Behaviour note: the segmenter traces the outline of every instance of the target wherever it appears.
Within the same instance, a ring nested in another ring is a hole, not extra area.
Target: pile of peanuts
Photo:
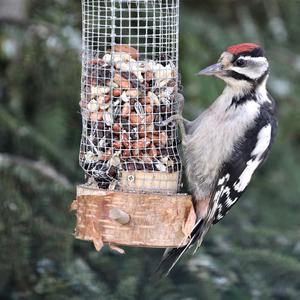
[[[177,74],[175,65],[166,57],[160,57],[156,60],[139,60],[139,54],[136,49],[127,45],[116,45],[101,58],[95,57],[87,61],[84,76],[84,91],[80,103],[84,123],[81,146],[80,159],[81,165],[88,175],[94,177],[102,188],[108,188],[109,184],[118,179],[120,171],[131,171],[138,170],[168,172],[177,172],[180,167],[180,161],[177,146],[176,125],[161,126],[162,122],[176,113]]]

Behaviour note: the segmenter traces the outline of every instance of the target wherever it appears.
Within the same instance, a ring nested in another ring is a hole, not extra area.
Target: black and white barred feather
[[[217,186],[217,190],[216,192],[218,196],[216,200],[218,204],[213,223],[214,225],[221,220],[238,200],[247,187],[255,170],[265,161],[269,152],[276,132],[277,124],[276,118],[274,117],[275,111],[274,101],[270,97],[270,101],[261,106],[260,112],[254,123],[253,127],[246,132],[244,137],[244,141],[240,141],[234,146],[235,150],[234,154],[228,162],[225,162],[223,167],[220,172],[218,181],[224,183]]]

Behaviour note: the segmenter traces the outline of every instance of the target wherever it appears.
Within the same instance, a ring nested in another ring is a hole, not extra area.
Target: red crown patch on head
[[[226,49],[226,51],[234,55],[245,52],[249,52],[257,48],[260,48],[260,46],[254,43],[241,43],[243,44],[239,44],[231,46]]]

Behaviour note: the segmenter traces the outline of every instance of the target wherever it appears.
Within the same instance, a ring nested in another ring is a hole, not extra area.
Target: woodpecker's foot
[[[176,99],[175,105],[176,103],[179,112],[182,113],[185,100],[184,97],[181,93],[177,93],[176,96],[175,100]]]
[[[173,122],[179,123],[178,122],[183,120],[182,116],[181,116],[177,114],[175,115],[174,115],[170,117],[164,121],[163,121],[159,123],[156,124],[161,127],[166,126]],[[175,126],[175,124],[172,125]]]

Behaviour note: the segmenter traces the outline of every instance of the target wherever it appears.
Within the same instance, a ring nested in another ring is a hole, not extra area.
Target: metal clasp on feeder
[[[132,175],[128,175],[128,178],[127,178],[129,182],[134,182],[135,178],[135,176],[131,174]]]

